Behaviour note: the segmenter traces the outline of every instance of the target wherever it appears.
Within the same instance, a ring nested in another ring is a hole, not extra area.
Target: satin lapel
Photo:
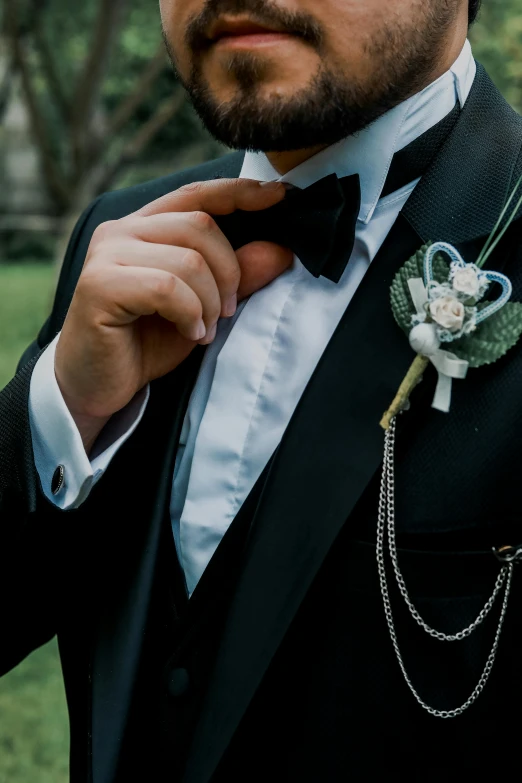
[[[520,151],[521,137],[520,124],[479,67],[477,79],[454,133],[399,218],[346,311],[303,396],[278,449],[257,512],[244,565],[231,606],[207,699],[191,750],[183,783],[208,783],[282,639],[334,541],[381,462],[384,437],[378,423],[414,356],[407,341],[392,319],[389,302],[389,288],[396,269],[427,239],[466,242],[489,231],[499,214]],[[502,136],[504,156],[493,154]],[[490,206],[481,203],[487,190]],[[496,140],[493,148],[488,141],[491,135]]]

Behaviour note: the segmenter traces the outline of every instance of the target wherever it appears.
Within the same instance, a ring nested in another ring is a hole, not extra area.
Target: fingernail
[[[195,325],[191,331],[192,333],[192,338],[194,341],[198,341],[205,337],[206,333],[206,326],[201,318],[198,323]]]
[[[217,324],[215,324],[206,334],[204,338],[201,342],[205,345],[211,343],[214,339],[216,335],[217,331]]]
[[[225,303],[224,308],[224,313],[226,317],[230,317],[234,315],[237,309],[237,294],[232,295]]]
[[[281,190],[282,186],[282,182],[268,181],[261,181],[263,182],[259,182],[259,186],[267,190],[272,190],[274,191]]]

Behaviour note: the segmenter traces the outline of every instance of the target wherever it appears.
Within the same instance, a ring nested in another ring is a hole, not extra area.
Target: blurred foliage
[[[473,28],[470,36],[475,57],[484,65],[503,94],[518,112],[522,114],[522,0],[484,0],[478,23]]]
[[[161,38],[161,26],[157,3],[149,0],[133,0],[127,5],[120,34],[112,52],[101,94],[103,107],[109,113],[115,109],[123,97],[131,93],[139,76],[156,52]],[[72,14],[70,0],[48,0],[48,10],[44,17],[45,33],[53,50],[58,54],[63,82],[70,85],[75,84],[83,63],[89,54],[90,38],[98,5],[97,0],[84,0],[76,5]],[[160,158],[171,158],[176,152],[190,144],[199,141],[204,145],[206,155],[209,159],[221,153],[222,149],[205,131],[190,104],[187,100],[176,119],[161,130],[144,153],[142,160],[156,160]],[[149,119],[160,102],[171,94],[178,82],[172,68],[167,65],[149,93],[143,96],[143,102],[125,128],[125,134],[137,129]],[[55,131],[57,138],[63,131],[63,124],[55,113]]]
[[[2,251],[10,263],[21,263],[37,261],[46,262],[53,258],[55,247],[55,240],[52,235],[42,232],[27,232],[14,230],[3,232],[2,238]]]
[[[165,52],[157,4],[146,0],[86,0],[76,4],[72,14],[70,0],[3,0],[3,28],[0,21],[0,69],[0,96],[10,96],[15,105],[23,100],[31,129],[31,140],[26,133],[26,148],[21,148],[17,131],[5,134],[3,154],[9,156],[9,140],[13,145],[13,154],[18,156],[35,149],[40,164],[34,173],[34,189],[48,205],[38,208],[55,221],[52,238],[62,244],[61,231],[70,231],[70,225],[93,199],[102,192],[136,183],[219,156],[225,151],[204,129],[184,93]],[[4,221],[0,241],[2,258],[15,261],[25,254],[50,258],[56,253],[55,244],[35,233],[36,248],[25,242],[30,227],[11,230],[9,221]],[[7,110],[9,99],[0,101],[0,126],[2,110]],[[4,192],[3,202],[8,215],[11,209]],[[28,185],[22,181],[22,193]]]
[[[39,160],[41,192],[47,194],[47,214],[66,225],[102,192],[117,187],[131,165],[161,160],[181,167],[185,151],[200,162],[222,153],[223,148],[208,136],[192,108],[169,62],[162,39],[157,5],[144,0],[84,0],[70,13],[70,0],[13,0],[4,4],[0,62],[3,73],[0,93],[10,95],[15,104],[23,101],[31,130],[32,141],[27,138],[27,150],[35,149]],[[12,142],[14,154],[23,155],[17,132],[6,133],[6,143]]]

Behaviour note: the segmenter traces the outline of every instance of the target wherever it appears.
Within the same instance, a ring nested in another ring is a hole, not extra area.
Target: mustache
[[[188,48],[195,52],[200,52],[209,48],[213,42],[209,39],[208,34],[210,27],[224,15],[248,14],[252,21],[262,26],[275,27],[283,32],[298,36],[319,51],[324,37],[322,29],[315,18],[308,14],[301,12],[292,12],[282,8],[268,0],[206,0],[204,7],[200,13],[192,17],[188,24],[185,38]]]

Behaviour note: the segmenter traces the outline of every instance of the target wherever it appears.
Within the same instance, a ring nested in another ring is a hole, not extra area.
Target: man
[[[70,241],[51,316],[0,398],[1,618],[0,670],[5,673],[33,649],[58,634],[71,721],[71,777],[74,782],[169,781],[346,781],[393,773],[413,781],[491,769],[502,775],[517,769],[515,710],[521,697],[520,574],[515,574],[499,640],[500,599],[471,635],[451,645],[429,637],[414,623],[398,590],[392,591],[395,639],[390,637],[376,571],[375,542],[383,435],[378,423],[414,356],[393,318],[388,293],[396,270],[427,241],[451,241],[468,261],[475,261],[522,171],[522,124],[474,61],[466,37],[479,3],[461,0],[160,0],[165,37],[174,62],[202,119],[218,139],[242,151],[190,171],[99,198],[83,215]],[[519,397],[522,355],[516,347],[503,360],[456,383],[451,412],[446,416],[429,408],[435,373],[429,372],[398,425],[396,498],[399,557],[412,601],[429,624],[450,635],[473,624],[491,594],[501,566],[490,549],[519,544],[521,495],[517,458],[522,426]],[[515,229],[487,263],[511,277],[515,300],[522,298],[522,249]],[[405,677],[397,663],[394,644],[401,650]]]

